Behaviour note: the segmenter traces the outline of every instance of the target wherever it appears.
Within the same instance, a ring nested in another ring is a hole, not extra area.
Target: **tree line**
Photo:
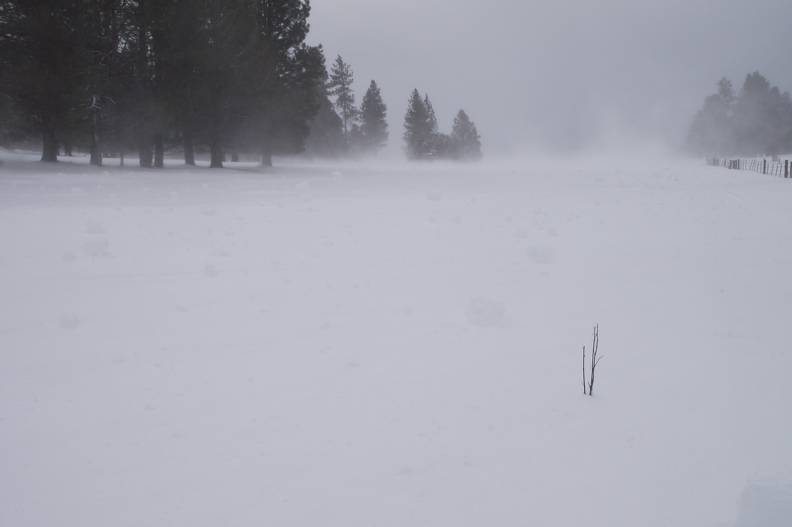
[[[311,125],[307,151],[312,155],[333,157],[373,153],[384,147],[388,140],[387,107],[383,101],[379,86],[372,80],[359,108],[355,104],[353,68],[340,56],[333,63],[319,112]],[[404,136],[406,155],[412,160],[447,159],[468,161],[480,159],[482,155],[480,136],[475,125],[464,110],[460,110],[456,117],[450,134],[440,133],[436,114],[428,95],[421,96],[417,89],[411,94],[404,122]]]
[[[308,45],[310,0],[0,0],[0,144],[27,142],[36,137],[41,143],[42,161],[53,162],[77,149],[89,152],[91,164],[101,165],[106,155],[136,154],[142,167],[164,167],[166,149],[182,151],[186,165],[196,164],[196,153],[208,153],[210,167],[221,168],[229,153],[233,161],[241,153],[259,155],[263,165],[271,166],[273,155],[307,152],[311,156],[348,156],[377,152],[388,143],[387,109],[377,82],[372,80],[358,107],[353,89],[354,71],[340,55],[327,70],[323,47]],[[439,133],[431,102],[414,92],[405,121],[407,155],[412,159],[448,158],[472,160],[481,156],[480,141],[475,126],[461,110],[450,135]]]
[[[415,88],[410,97],[405,118],[405,128],[404,137],[408,158],[413,160],[424,159],[447,159],[473,161],[482,158],[481,142],[479,134],[475,125],[464,110],[459,111],[454,121],[451,134],[439,133],[438,122],[432,103],[427,93],[422,97],[419,91]]]
[[[353,87],[354,73],[352,67],[339,55],[332,65],[321,98],[317,113],[311,123],[306,151],[310,156],[327,157],[355,156],[375,153],[387,145],[389,134],[387,120],[387,107],[383,100],[380,88],[375,80],[371,81],[358,109]]]
[[[234,157],[240,152],[257,153],[265,165],[271,165],[273,154],[301,152],[331,93],[338,95],[340,104],[348,87],[341,71],[327,72],[322,47],[305,44],[309,28],[310,2],[306,0],[0,0],[0,138],[9,141],[41,137],[42,161],[56,161],[60,150],[69,155],[75,146],[89,151],[91,164],[101,165],[104,154],[136,152],[142,167],[163,167],[166,147],[179,146],[186,164],[195,165],[196,150],[208,151],[211,167],[222,167],[228,152]],[[364,102],[362,127],[346,131],[346,136],[360,133],[365,143],[383,143],[384,106],[374,83]]]
[[[221,167],[227,150],[255,150],[268,165],[274,152],[300,150],[318,103],[318,89],[325,71],[322,47],[306,45],[310,7],[308,0],[4,0],[0,4],[0,88],[18,133],[39,133],[42,141],[42,161],[56,161],[60,146],[67,152],[75,145],[86,145],[93,165],[101,165],[103,152],[137,151],[142,167],[163,166],[166,142],[181,141],[186,164],[194,164],[196,144],[207,146],[212,167]]]
[[[736,93],[730,80],[723,78],[717,83],[718,91],[706,98],[702,107],[694,117],[687,138],[687,148],[697,154],[712,156],[739,156],[776,155],[792,152],[792,99],[789,94],[770,84],[768,80],[758,72],[748,74],[738,94]]]

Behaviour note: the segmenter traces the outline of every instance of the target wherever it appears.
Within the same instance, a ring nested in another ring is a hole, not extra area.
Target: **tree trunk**
[[[99,120],[98,109],[96,106],[95,102],[97,98],[93,96],[91,110],[92,110],[91,123],[91,132],[90,155],[90,164],[94,166],[102,166],[102,157],[99,142]]]
[[[56,138],[54,127],[50,124],[45,126],[45,128],[42,134],[42,153],[41,162],[58,162],[58,153],[59,147]]]
[[[90,164],[94,166],[102,166],[103,162],[101,153],[99,147],[98,142],[92,139],[90,150]]]
[[[151,168],[153,165],[153,152],[151,144],[148,139],[144,139],[140,142],[139,149],[139,159],[140,167],[145,168]]]
[[[164,168],[164,142],[162,134],[160,132],[154,136],[154,167],[159,168]]]
[[[268,145],[262,146],[261,156],[261,167],[269,168],[273,166],[272,156],[272,152]]]
[[[193,141],[192,132],[185,131],[183,132],[184,150],[184,156],[185,164],[189,166],[196,166],[195,157],[194,145]]]
[[[210,148],[210,168],[223,168],[224,154],[223,149],[221,145],[219,140],[213,138]]]

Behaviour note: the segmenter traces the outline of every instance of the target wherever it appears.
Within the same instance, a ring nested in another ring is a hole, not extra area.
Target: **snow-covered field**
[[[699,162],[532,162],[473,166],[288,166],[268,175],[243,166],[218,172],[172,168],[159,172],[62,164],[48,168],[16,157],[0,168],[0,525],[11,527],[267,526],[324,527],[552,526],[629,527],[789,526],[792,504],[792,181],[702,166]],[[581,353],[599,322],[601,362],[593,399],[581,394]]]

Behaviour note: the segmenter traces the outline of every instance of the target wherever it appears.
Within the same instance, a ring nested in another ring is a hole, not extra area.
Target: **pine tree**
[[[735,96],[732,82],[724,77],[719,80],[718,84],[718,94],[723,101],[728,105],[731,105],[735,100]]]
[[[259,142],[258,148],[263,166],[272,166],[272,154],[301,152],[304,148],[305,140],[309,133],[309,125],[321,105],[319,89],[327,76],[324,53],[321,46],[309,46],[304,43],[310,28],[308,21],[311,9],[309,0],[258,0],[256,4],[258,41],[257,54],[268,59],[258,62],[258,72],[250,82],[255,91],[246,111],[251,114],[256,123],[253,140]]]
[[[439,129],[438,125],[438,121],[432,104],[428,94],[424,94],[424,104],[426,108],[429,122],[430,126],[430,130],[432,134],[437,134]]]
[[[788,110],[790,106],[790,99],[788,94],[783,94],[762,75],[758,71],[747,76],[734,108],[735,130],[738,147],[738,153],[745,155],[775,155],[790,149]]]
[[[733,116],[734,98],[731,82],[726,79],[721,79],[718,84],[718,93],[707,97],[703,107],[695,116],[688,132],[687,145],[688,149],[696,153],[710,155],[716,154],[721,155],[728,155],[734,153],[735,141]]]
[[[331,69],[328,87],[330,94],[336,98],[335,104],[343,123],[343,127],[345,136],[349,137],[350,131],[358,112],[355,106],[355,99],[352,87],[354,80],[354,74],[350,65],[346,63],[339,54]]]
[[[282,78],[268,103],[262,102],[263,114],[258,117],[258,130],[261,135],[253,135],[262,141],[262,166],[272,166],[271,155],[278,153],[295,154],[304,151],[305,142],[310,132],[310,122],[316,115],[322,103],[320,92],[326,74],[324,57],[322,48],[302,45],[282,66]]]
[[[416,88],[412,93],[408,103],[408,108],[405,117],[404,126],[405,130],[404,134],[404,138],[406,145],[406,152],[409,159],[422,159],[428,157],[430,152],[433,129],[432,119],[424,100]]]
[[[792,97],[787,93],[783,93],[757,71],[748,75],[738,96],[735,96],[731,83],[725,79],[719,80],[717,93],[707,97],[703,106],[695,116],[688,133],[687,146],[692,152],[705,155],[743,155],[747,156],[766,155],[775,155],[792,151]]]
[[[27,0],[6,0],[0,3],[0,62],[4,63],[0,76],[0,90],[13,101],[14,105],[42,138],[42,162],[57,162],[59,142],[74,127],[73,116],[80,103],[78,94],[81,80],[79,74],[85,70],[80,62],[85,56],[82,52],[80,29],[81,2],[77,0],[45,0],[34,2]]]
[[[79,112],[87,140],[91,165],[101,166],[103,162],[103,153],[107,147],[123,151],[124,136],[118,129],[125,123],[122,119],[123,105],[126,101],[124,96],[132,79],[132,73],[129,50],[127,44],[130,40],[126,30],[132,5],[121,0],[94,0],[84,3],[80,15],[80,39],[79,48],[82,55],[80,62],[83,69],[79,74],[81,79],[78,95],[80,102]],[[72,130],[72,134],[63,139],[71,142],[83,135],[81,130]],[[173,0],[165,0],[161,5]]]
[[[381,93],[379,88],[374,80],[372,80],[362,102],[360,114],[362,140],[364,148],[369,151],[375,151],[385,146],[389,136],[387,123],[386,119],[387,115],[387,108],[382,99]]]
[[[306,139],[305,152],[312,157],[336,157],[342,155],[346,150],[347,143],[343,128],[343,122],[334,109],[334,105],[330,99],[327,86],[329,75],[324,65],[319,74],[318,82],[314,89],[318,103],[317,111],[308,126],[308,135]]]
[[[309,156],[328,157],[338,157],[346,151],[346,139],[344,135],[342,120],[335,111],[332,103],[322,89],[320,93],[320,103],[318,111],[309,126],[309,134],[306,145],[306,152]]]
[[[470,119],[464,110],[460,110],[454,121],[451,136],[451,141],[454,158],[464,160],[477,160],[482,157],[480,137],[475,125]]]

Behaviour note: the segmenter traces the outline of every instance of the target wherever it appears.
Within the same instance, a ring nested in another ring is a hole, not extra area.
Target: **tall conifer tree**
[[[433,129],[431,116],[427,108],[425,103],[417,89],[412,92],[410,97],[404,123],[404,138],[406,145],[406,150],[408,158],[413,159],[419,159],[426,158],[430,152]]]
[[[478,160],[482,157],[480,136],[475,125],[464,110],[460,110],[454,121],[451,136],[451,142],[454,156],[458,159],[465,160]]]
[[[387,107],[382,99],[380,89],[373,79],[362,101],[360,114],[361,122],[361,131],[364,148],[370,151],[375,151],[385,146],[389,137],[387,122]]]
[[[343,123],[344,133],[348,137],[357,114],[357,110],[355,106],[355,99],[352,87],[354,80],[354,74],[350,65],[346,63],[340,55],[339,55],[334,62],[330,72],[330,77],[328,85],[330,94],[336,98],[335,104]]]

